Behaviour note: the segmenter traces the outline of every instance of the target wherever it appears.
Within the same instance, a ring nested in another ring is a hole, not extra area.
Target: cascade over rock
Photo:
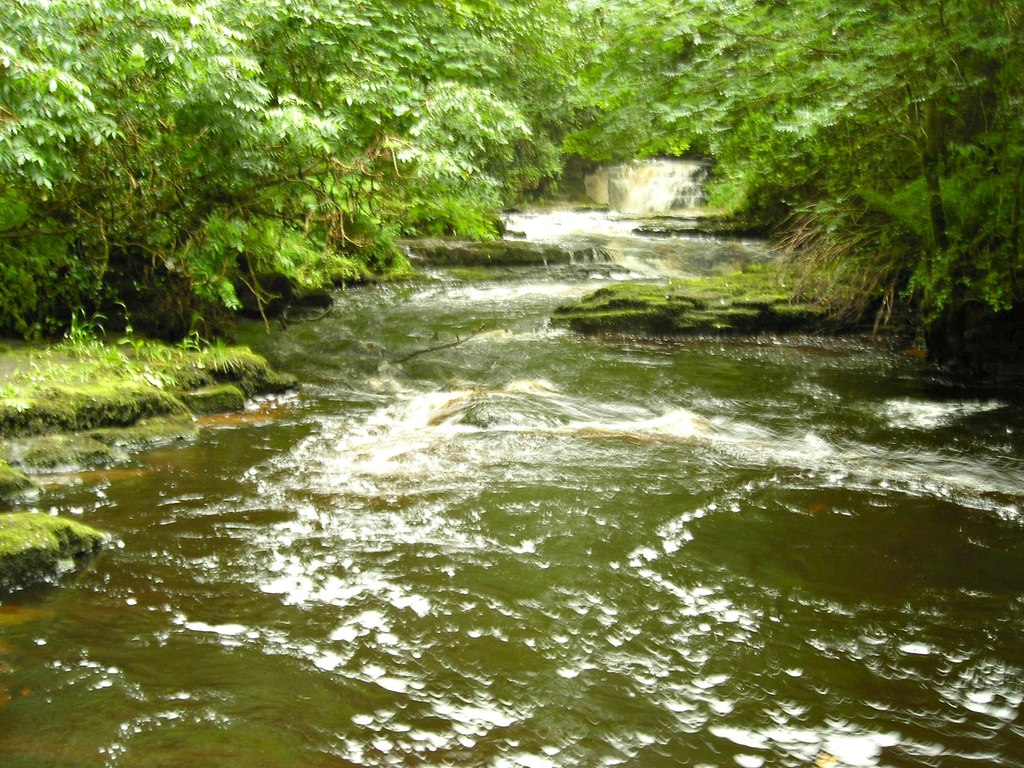
[[[612,209],[636,215],[669,215],[686,211],[702,206],[704,202],[704,184],[708,176],[708,167],[706,163],[689,160],[648,160],[603,167],[585,177],[585,183],[588,196],[596,203],[608,206]]]

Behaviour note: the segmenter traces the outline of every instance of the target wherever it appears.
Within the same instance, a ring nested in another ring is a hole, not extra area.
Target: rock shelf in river
[[[557,307],[551,321],[581,333],[636,333],[662,336],[694,334],[788,333],[824,330],[829,326],[826,310],[816,303],[794,301],[777,268],[770,265],[753,265],[732,274],[678,279],[658,284],[621,283],[605,287],[575,302]]]
[[[487,242],[447,239],[426,239],[410,241],[406,244],[411,258],[433,266],[465,266],[469,267],[490,266],[510,267],[519,266],[541,266],[565,264],[609,263],[612,257],[603,249],[598,247],[576,247],[522,240],[500,240]]]
[[[90,344],[2,349],[0,358],[0,501],[33,488],[31,474],[107,465],[123,457],[123,449],[184,440],[197,435],[196,415],[244,409],[246,397],[283,391],[295,385],[294,378],[276,373],[263,358],[242,347],[195,350],[162,346],[150,341],[127,354],[97,341]],[[106,535],[75,521],[39,514],[0,514],[0,592],[55,578],[76,567],[86,555],[99,548]]]

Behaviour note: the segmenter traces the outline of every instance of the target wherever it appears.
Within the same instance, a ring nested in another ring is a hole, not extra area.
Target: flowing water
[[[1024,766],[1024,527],[1024,410],[1011,399],[970,393],[928,380],[915,360],[868,341],[801,338],[655,340],[580,337],[548,326],[552,308],[609,280],[713,269],[715,262],[764,258],[759,245],[696,238],[649,242],[650,261],[626,224],[591,216],[516,221],[534,237],[598,238],[616,256],[613,264],[501,273],[492,280],[457,282],[440,273],[422,284],[364,289],[341,294],[330,316],[249,340],[306,383],[296,395],[259,401],[244,415],[206,420],[197,442],[147,451],[115,469],[59,478],[23,507],[68,514],[114,533],[118,542],[62,587],[37,587],[5,598],[0,613],[0,765],[21,767],[92,766],[418,766],[556,768],[611,766]]]

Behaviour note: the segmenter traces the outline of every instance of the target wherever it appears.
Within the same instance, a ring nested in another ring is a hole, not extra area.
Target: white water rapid
[[[599,205],[608,205],[611,209],[635,215],[674,214],[700,207],[704,202],[704,187],[708,174],[708,167],[704,162],[685,160],[649,160],[603,167],[585,177],[587,195]]]

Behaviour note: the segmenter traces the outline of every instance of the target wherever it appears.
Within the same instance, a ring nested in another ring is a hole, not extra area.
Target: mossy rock
[[[57,468],[91,466],[96,466],[109,462],[114,455],[108,446],[92,438],[81,434],[64,433],[37,436],[19,439],[8,442],[6,448],[7,461],[17,466],[32,469],[51,470]]]
[[[0,590],[9,591],[38,581],[53,580],[79,566],[87,557],[100,549],[108,537],[102,532],[72,520],[36,513],[12,513],[0,515]]]
[[[34,436],[67,433],[89,433],[87,438],[43,441],[18,455],[17,463],[39,467],[86,464],[108,459],[103,446],[140,445],[186,439],[196,434],[191,414],[240,410],[246,397],[283,392],[296,386],[295,378],[276,373],[263,358],[244,347],[212,346],[201,351],[149,342],[131,343],[131,349],[96,344],[75,348],[57,346],[27,347],[6,355],[0,366],[0,438],[15,440]],[[173,395],[171,390],[195,394]]]
[[[553,323],[586,334],[631,333],[657,336],[784,333],[830,330],[826,310],[812,302],[794,302],[780,271],[772,265],[752,265],[747,269],[729,274],[674,280],[665,285],[623,283],[603,288],[577,302],[559,307],[552,318]]]
[[[767,235],[766,226],[742,217],[713,215],[704,215],[689,217],[650,217],[633,230],[633,234],[655,238],[662,238],[682,236],[691,236],[695,234],[723,237],[750,237],[761,238]]]
[[[179,397],[194,415],[206,415],[216,413],[235,412],[244,410],[246,398],[245,393],[237,386],[233,384],[223,384],[206,387],[193,391],[179,393]]]
[[[28,476],[21,472],[10,467],[6,461],[0,460],[0,499],[4,499],[18,492],[31,487],[32,483]]]
[[[109,427],[93,430],[88,433],[89,438],[106,446],[122,448],[126,447],[137,448],[183,441],[193,439],[198,433],[198,428],[191,415],[176,415],[172,416],[143,419],[128,427]]]

